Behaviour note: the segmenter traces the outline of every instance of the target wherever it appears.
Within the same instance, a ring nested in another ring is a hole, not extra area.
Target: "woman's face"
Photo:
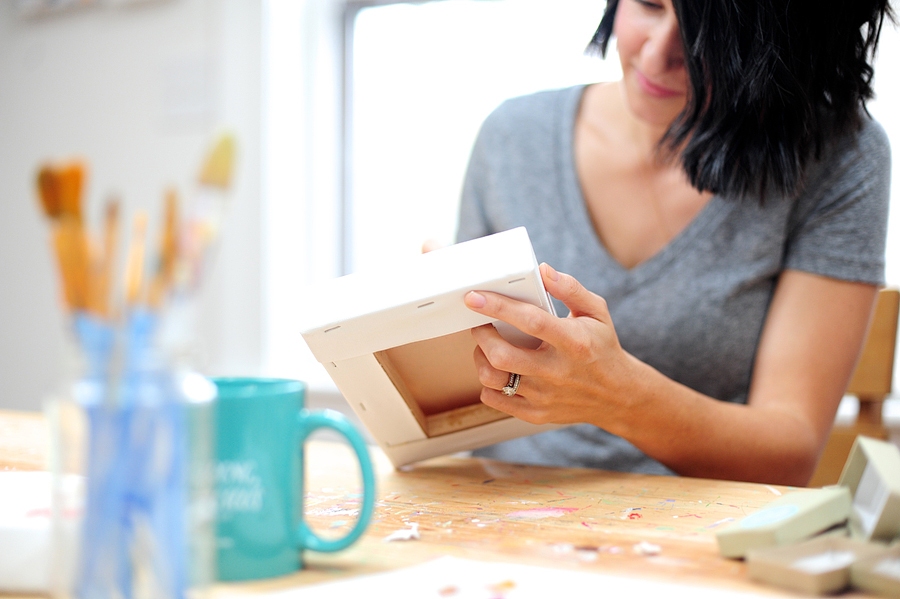
[[[678,24],[671,0],[620,0],[615,16],[614,30],[623,73],[623,78],[628,106],[637,118],[652,125],[667,127],[685,107],[688,87],[688,79]]]

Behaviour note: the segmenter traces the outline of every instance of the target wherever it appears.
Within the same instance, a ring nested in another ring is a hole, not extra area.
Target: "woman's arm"
[[[509,323],[544,341],[538,349],[530,350],[510,346],[489,324],[472,330],[478,345],[475,357],[483,389],[482,402],[531,423],[590,423],[622,437],[681,475],[799,485],[806,485],[825,443],[838,406],[859,355],[877,292],[874,285],[845,282],[797,271],[784,271],[778,283],[760,339],[747,405],[714,400],[668,378],[621,349],[604,299],[584,289],[575,279],[542,264],[543,281],[549,293],[566,304],[572,313],[568,318],[556,318],[535,307],[490,293],[469,293],[466,304],[475,311]],[[522,375],[517,396],[507,397],[499,391],[507,382],[509,371]]]

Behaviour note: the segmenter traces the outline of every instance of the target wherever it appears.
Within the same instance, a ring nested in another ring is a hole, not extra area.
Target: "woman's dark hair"
[[[678,152],[691,184],[699,190],[740,197],[757,195],[764,200],[768,192],[794,194],[802,187],[805,166],[810,156],[818,156],[823,144],[832,137],[861,126],[866,101],[873,97],[871,64],[885,17],[894,19],[889,0],[839,0],[832,2],[805,0],[672,0],[680,28],[690,86],[687,105],[664,135],[660,148]],[[619,0],[608,0],[606,11],[588,47],[606,56]]]

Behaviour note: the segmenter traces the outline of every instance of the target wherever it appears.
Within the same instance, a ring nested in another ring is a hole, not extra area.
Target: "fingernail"
[[[485,306],[486,302],[486,298],[482,294],[473,291],[466,294],[465,298],[467,306],[474,308],[481,308]]]
[[[543,262],[543,266],[545,267],[547,276],[555,282],[560,280],[559,273],[548,264]]]

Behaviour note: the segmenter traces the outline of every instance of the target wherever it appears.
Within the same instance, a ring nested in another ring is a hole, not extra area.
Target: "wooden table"
[[[217,585],[214,597],[238,597],[346,577],[380,572],[412,565],[446,555],[490,561],[504,561],[713,586],[765,594],[781,592],[749,581],[744,563],[719,557],[714,532],[726,524],[758,509],[793,488],[758,484],[619,473],[592,470],[522,466],[475,458],[441,457],[396,472],[381,452],[372,449],[378,480],[376,512],[364,537],[350,549],[334,554],[306,554],[307,569],[293,575],[249,583]],[[358,468],[349,449],[339,444],[320,440],[308,445],[306,502],[309,523],[323,535],[343,533],[354,519],[359,500]],[[46,468],[46,425],[39,415],[0,411],[0,469],[38,470]],[[385,536],[408,527],[416,522],[421,539],[384,543]]]

